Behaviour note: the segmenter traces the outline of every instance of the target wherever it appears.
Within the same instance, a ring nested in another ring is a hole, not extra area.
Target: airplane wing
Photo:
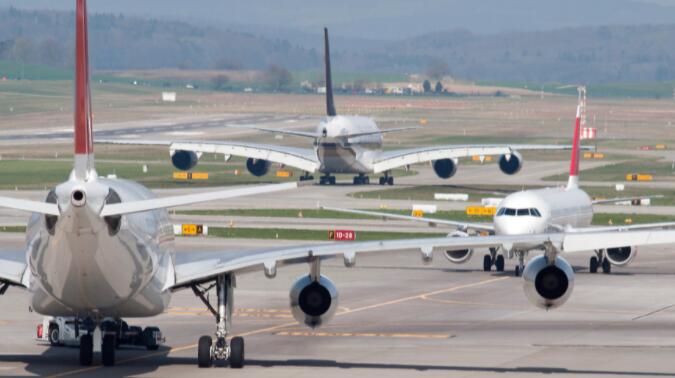
[[[629,246],[643,246],[675,243],[675,231],[667,230],[576,233],[558,233],[504,236],[474,236],[461,238],[453,237],[336,243],[278,248],[250,252],[244,251],[229,252],[222,251],[198,253],[180,253],[176,254],[175,275],[175,282],[170,288],[174,290],[209,281],[218,275],[226,273],[244,273],[263,270],[273,270],[283,265],[308,262],[315,258],[324,258],[342,255],[347,259],[351,259],[360,254],[382,252],[405,251],[417,251],[428,257],[436,250],[484,248],[501,246],[509,250],[514,248],[523,250],[542,249],[547,245],[551,245],[560,252],[568,253]]]
[[[384,151],[373,163],[373,168],[375,173],[384,172],[399,167],[420,163],[444,159],[450,159],[473,156],[501,155],[512,153],[519,150],[569,150],[573,147],[570,145],[447,145],[445,146],[434,146],[400,150]],[[582,146],[581,150],[595,150],[594,146]]]
[[[4,249],[0,249],[0,284],[6,284],[23,286],[22,279],[27,267],[26,256],[26,252],[23,250],[18,250]],[[6,287],[0,286],[0,295],[2,295]]]
[[[425,217],[419,217],[388,213],[363,210],[358,210],[321,206],[320,209],[329,211],[333,211],[361,215],[410,221],[426,223],[433,226],[440,224],[450,226],[454,228],[463,230],[470,229],[481,231],[494,232],[494,226],[487,224],[463,222]]]
[[[176,151],[180,150],[191,151],[198,153],[217,153],[230,156],[238,156],[248,158],[261,159],[297,168],[307,172],[315,172],[320,165],[318,159],[314,150],[308,149],[233,141],[229,142],[185,141],[178,142],[164,141],[122,140],[98,139],[94,143],[103,144],[128,145],[152,145],[169,146],[171,151]]]
[[[654,230],[661,229],[667,229],[675,227],[675,222],[659,222],[657,223],[650,223],[630,225],[602,226],[596,226],[580,228],[568,228],[564,231],[571,233],[588,233],[604,231],[618,231],[641,230],[650,229]]]
[[[638,200],[646,199],[663,198],[663,195],[655,195],[651,196],[641,196],[629,197],[617,198],[605,199],[593,200],[592,203],[593,205],[604,204],[614,204],[620,202],[624,202]]]

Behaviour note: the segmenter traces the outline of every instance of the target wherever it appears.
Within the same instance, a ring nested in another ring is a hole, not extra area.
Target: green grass
[[[606,226],[611,224],[618,225],[628,224],[626,220],[630,219],[632,224],[656,223],[661,222],[675,222],[675,216],[660,215],[652,214],[640,214],[618,213],[595,213],[591,224],[601,226]]]
[[[605,181],[611,181],[626,182],[626,175],[635,173],[652,175],[654,181],[669,181],[675,179],[675,171],[671,162],[658,161],[649,159],[644,159],[640,160],[626,161],[617,163],[580,171],[580,180]],[[562,182],[567,180],[567,174],[544,177],[544,180]]]
[[[328,230],[279,229],[281,228],[260,229],[256,228],[215,228],[209,228],[209,236],[213,237],[228,238],[259,239],[307,240],[319,241],[324,240],[328,241]],[[391,232],[369,231],[360,231],[356,230],[356,240],[361,241],[382,240],[441,237],[447,235],[444,233],[411,233]]]
[[[669,82],[622,83],[613,83],[591,84],[586,86],[589,94],[594,98],[627,98],[650,99],[667,99],[672,98],[675,82]],[[544,83],[546,84],[526,82],[480,81],[476,84],[487,86],[498,86],[512,88],[521,88],[535,91],[539,91],[543,89],[544,92],[571,95],[577,96],[577,86],[558,83]]]

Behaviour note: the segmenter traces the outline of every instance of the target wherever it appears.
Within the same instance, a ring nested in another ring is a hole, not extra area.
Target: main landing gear
[[[309,181],[314,180],[314,176],[309,173],[310,172],[306,172],[302,175],[304,176],[300,176],[299,181]]]
[[[589,264],[590,273],[597,273],[599,267],[601,267],[603,274],[607,274],[611,273],[611,265],[610,261],[606,258],[604,250],[595,250],[596,256],[591,256]]]
[[[516,251],[515,253],[518,259],[518,264],[515,268],[514,275],[517,277],[521,276],[524,270],[525,266],[525,252],[520,251]]]
[[[214,360],[223,361],[228,360],[231,368],[242,368],[244,365],[244,339],[241,337],[233,337],[228,344],[227,339],[231,327],[231,323],[233,308],[233,289],[235,285],[235,277],[231,274],[222,274],[216,277],[216,281],[208,287],[204,288],[197,285],[192,286],[193,292],[200,298],[216,319],[215,344],[212,337],[207,335],[200,337],[198,344],[198,366],[201,368],[212,367]],[[205,295],[214,285],[216,289],[217,305],[215,309],[212,305],[209,300]]]
[[[319,185],[335,185],[336,181],[336,179],[334,176],[330,176],[330,174],[326,174],[325,176],[320,177]]]
[[[354,177],[353,180],[353,184],[356,185],[369,185],[369,177],[363,174],[359,174],[359,175]]]
[[[497,272],[503,272],[504,270],[505,260],[502,254],[497,255],[497,248],[490,248],[490,253],[485,255],[483,261],[483,270],[487,272],[491,271],[492,266],[494,265]]]
[[[380,177],[379,180],[379,185],[388,185],[392,186],[394,183],[394,179],[391,175],[390,177],[388,172],[385,172],[384,176]]]

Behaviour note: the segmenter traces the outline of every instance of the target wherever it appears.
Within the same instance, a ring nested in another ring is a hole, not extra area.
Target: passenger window
[[[504,208],[500,208],[497,213],[497,216],[501,216],[505,214],[504,213],[506,209]]]
[[[505,211],[505,215],[510,216],[515,216],[516,214],[516,213],[515,209],[507,208]]]
[[[529,216],[530,214],[529,209],[518,209],[517,212],[517,216]]]

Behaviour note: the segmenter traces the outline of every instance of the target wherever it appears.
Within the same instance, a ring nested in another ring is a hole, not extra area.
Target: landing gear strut
[[[525,252],[520,251],[516,251],[516,255],[518,259],[518,264],[515,268],[514,272],[516,277],[517,277],[521,276],[524,270],[525,264],[524,259],[525,261]]]
[[[322,185],[335,185],[336,181],[336,179],[334,176],[330,176],[330,174],[326,174],[325,176],[321,176],[320,179],[319,184]]]
[[[590,273],[597,273],[599,267],[601,267],[604,274],[608,274],[611,273],[611,264],[605,255],[605,250],[595,250],[596,256],[592,256],[590,259],[589,266]]]
[[[353,184],[356,185],[368,185],[369,183],[369,177],[363,174],[359,174],[359,175],[354,177],[353,180]]]
[[[203,368],[212,366],[214,360],[229,360],[230,367],[235,368],[242,368],[244,364],[244,340],[240,337],[233,337],[228,345],[227,338],[231,327],[231,323],[233,308],[233,289],[235,285],[235,277],[231,274],[223,274],[216,277],[216,282],[207,288],[202,288],[196,285],[192,286],[193,292],[197,295],[216,318],[215,344],[210,336],[204,336],[200,337],[198,345],[198,366]],[[213,307],[208,299],[204,294],[215,286],[216,290],[217,304],[216,308]]]
[[[484,255],[483,266],[483,270],[487,272],[491,270],[492,265],[494,265],[497,272],[504,272],[505,260],[502,254],[497,255],[498,249],[496,248],[489,248],[489,254]]]

